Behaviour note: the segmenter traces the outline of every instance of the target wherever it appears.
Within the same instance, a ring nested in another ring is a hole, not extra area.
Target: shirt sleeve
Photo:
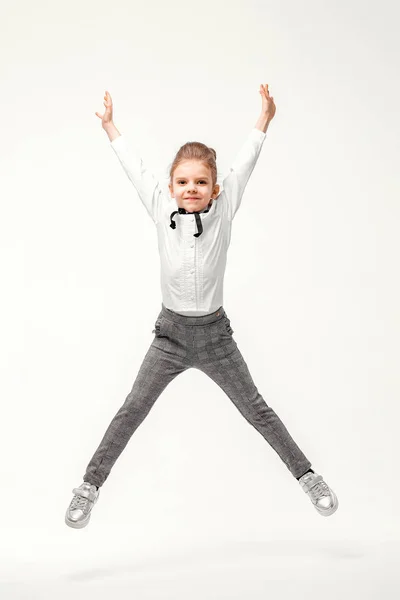
[[[230,170],[222,182],[222,187],[226,197],[223,200],[226,204],[229,220],[233,219],[240,205],[243,194],[248,181],[257,161],[267,134],[257,128],[253,128],[238,153],[230,168]]]
[[[156,225],[159,220],[160,210],[162,205],[163,197],[162,186],[144,164],[137,149],[129,146],[125,136],[121,135],[109,143],[116,154],[126,174],[134,186],[142,202],[153,221]]]

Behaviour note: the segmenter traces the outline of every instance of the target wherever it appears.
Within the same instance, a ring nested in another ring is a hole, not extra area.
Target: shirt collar
[[[178,210],[173,211],[170,216],[170,222],[171,220],[170,226],[172,229],[176,229],[176,224],[173,220],[174,215],[178,213],[181,214],[195,214],[196,224],[199,231],[193,237],[199,237],[203,232],[203,226],[199,215],[202,213],[206,213],[210,210],[213,200],[210,201],[206,208],[200,211],[188,212],[184,207],[178,207]]]

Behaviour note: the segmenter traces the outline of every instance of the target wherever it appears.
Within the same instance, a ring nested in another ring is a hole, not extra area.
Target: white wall
[[[64,511],[109,423],[130,390],[153,335],[154,323],[161,307],[156,229],[112,150],[95,111],[102,112],[104,90],[111,92],[116,127],[141,147],[143,159],[161,179],[181,144],[196,139],[216,148],[220,179],[258,118],[261,106],[259,83],[268,83],[277,109],[233,225],[225,283],[224,307],[259,391],[280,416],[313,465],[338,495],[341,506],[332,518],[321,520],[278,456],[237,411],[225,394],[203,374],[192,369],[176,379],[164,392],[113,468],[90,525],[93,536],[122,525],[148,546],[164,536],[167,543],[213,538],[264,538],[271,536],[392,540],[399,538],[398,496],[399,348],[399,177],[399,49],[395,3],[291,1],[191,2],[34,2],[22,1],[6,8],[1,23],[1,249],[1,479],[2,493],[0,510],[13,512],[2,524],[4,556],[15,544],[15,556],[28,550],[28,541],[43,529],[67,546],[75,533],[63,525]]]

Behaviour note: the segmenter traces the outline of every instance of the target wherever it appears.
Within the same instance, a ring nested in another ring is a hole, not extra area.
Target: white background
[[[5,598],[103,597],[136,598],[309,598],[313,586],[326,598],[397,598],[400,590],[395,564],[399,557],[399,279],[399,76],[398,7],[395,2],[328,1],[152,2],[22,2],[1,6],[1,307],[1,545],[0,594]],[[142,150],[142,159],[164,181],[176,152],[186,141],[199,140],[216,149],[220,181],[260,114],[259,84],[268,83],[277,109],[233,225],[223,299],[237,342],[260,392],[281,418],[295,440],[339,498],[340,506],[332,517],[322,518],[275,452],[238,412],[224,392],[201,372],[189,369],[166,388],[115,464],[85,530],[73,530],[64,524],[64,513],[106,428],[130,391],[149,344],[161,303],[156,229],[114,153],[95,111],[103,112],[104,90],[112,93],[115,126]]]

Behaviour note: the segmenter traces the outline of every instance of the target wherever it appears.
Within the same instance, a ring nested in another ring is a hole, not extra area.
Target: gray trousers
[[[294,477],[298,478],[306,472],[312,465],[296,444],[278,416],[265,401],[255,385],[246,363],[233,337],[229,319],[222,306],[215,312],[201,316],[187,316],[179,314],[167,308],[163,305],[155,323],[154,338],[141,365],[132,388],[125,401],[112,420],[86,469],[84,480],[100,487],[106,480],[115,462],[126,446],[132,435],[147,415],[157,399],[166,387],[176,376],[190,368],[195,368],[205,373],[220,386],[248,422],[261,434],[280,457]]]

